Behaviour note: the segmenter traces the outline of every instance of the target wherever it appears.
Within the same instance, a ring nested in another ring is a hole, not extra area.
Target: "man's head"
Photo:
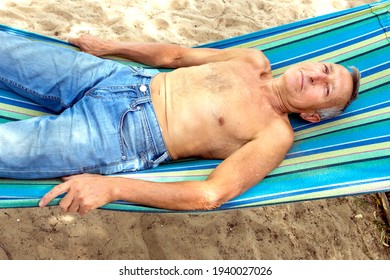
[[[316,122],[334,117],[340,114],[353,100],[357,98],[360,82],[360,72],[354,67],[348,69],[340,65],[331,63],[305,62],[293,66],[286,71],[283,76],[285,87],[284,87],[287,92],[287,101],[293,112],[299,112],[302,118],[310,122]]]

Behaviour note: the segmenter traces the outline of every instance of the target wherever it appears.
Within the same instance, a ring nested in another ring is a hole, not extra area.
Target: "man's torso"
[[[241,62],[242,61],[232,61],[212,63],[186,68],[181,68],[171,72],[157,74],[152,83],[152,99],[168,150],[173,159],[191,157],[214,158],[225,159],[244,145],[265,133],[269,133],[267,128],[275,124],[285,126],[286,132],[290,132],[290,127],[287,116],[278,114],[268,101],[263,88],[272,78],[270,68],[256,68]]]

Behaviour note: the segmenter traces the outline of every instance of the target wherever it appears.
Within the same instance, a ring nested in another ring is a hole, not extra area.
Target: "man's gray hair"
[[[336,117],[342,113],[343,111],[343,109],[339,107],[333,107],[331,108],[326,108],[317,110],[317,114],[320,116],[320,120],[324,120],[329,119]]]
[[[352,78],[353,84],[353,88],[351,97],[347,103],[342,107],[337,107],[327,108],[316,110],[319,115],[321,120],[325,120],[328,119],[333,118],[339,115],[357,98],[360,85],[360,81],[361,77],[359,70],[355,67],[351,66],[352,67],[348,67],[350,71]]]

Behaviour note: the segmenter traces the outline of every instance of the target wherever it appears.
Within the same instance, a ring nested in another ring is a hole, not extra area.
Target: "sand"
[[[384,225],[374,195],[314,201],[242,210],[202,214],[146,214],[97,210],[83,217],[61,213],[58,207],[18,209],[0,209],[0,259],[33,260],[122,259],[196,259],[200,260],[217,259],[269,259],[304,259],[347,260],[390,259],[390,250],[383,239]],[[38,33],[63,39],[87,32],[108,39],[167,42],[191,46],[234,36],[374,1],[353,1],[279,0],[275,1],[247,0],[167,0],[163,1],[139,0],[107,0],[103,1],[81,0],[62,1],[58,0],[20,0],[16,1],[2,0],[0,4],[0,23]]]

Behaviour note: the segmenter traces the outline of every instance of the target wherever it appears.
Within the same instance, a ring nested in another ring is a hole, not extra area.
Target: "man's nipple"
[[[225,121],[223,117],[219,117],[218,120],[219,125],[222,126],[224,125]]]

